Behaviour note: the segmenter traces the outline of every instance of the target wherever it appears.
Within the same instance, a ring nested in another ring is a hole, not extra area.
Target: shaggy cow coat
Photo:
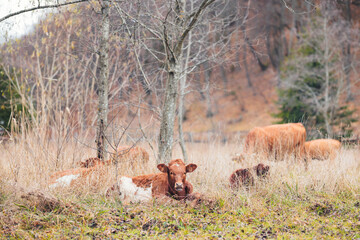
[[[229,178],[230,186],[233,189],[237,189],[242,186],[246,186],[247,187],[251,185],[254,185],[254,175],[256,174],[257,177],[264,178],[267,176],[270,167],[261,163],[251,168],[241,169],[239,169],[233,172]]]

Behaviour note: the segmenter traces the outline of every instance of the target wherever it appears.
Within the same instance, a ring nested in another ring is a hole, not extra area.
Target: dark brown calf
[[[254,183],[254,178],[253,173],[256,173],[256,176],[263,178],[265,178],[267,175],[270,167],[261,163],[256,166],[252,167],[254,168],[239,169],[233,172],[229,179],[231,189],[237,189],[241,186],[246,186],[253,185]]]

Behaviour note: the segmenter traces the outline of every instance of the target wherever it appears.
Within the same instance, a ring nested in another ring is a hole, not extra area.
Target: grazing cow
[[[185,165],[181,159],[171,160],[168,166],[164,164],[160,164],[156,167],[162,172],[155,174],[144,175],[133,177],[121,177],[117,184],[108,190],[114,190],[117,188],[120,194],[120,198],[124,201],[129,201],[133,202],[149,200],[153,198],[165,198],[169,197],[178,200],[185,200],[187,197],[192,196],[193,188],[192,184],[186,181],[186,174],[194,171],[198,166],[194,164]]]
[[[308,161],[312,160],[313,159],[323,160],[327,159],[334,160],[339,152],[341,147],[341,145],[340,141],[332,139],[316,139],[318,140],[314,140],[305,142],[305,147],[306,157]]]
[[[237,189],[241,186],[245,186],[254,185],[254,180],[253,173],[256,173],[256,177],[257,176],[261,178],[265,178],[267,175],[270,167],[261,163],[256,166],[252,167],[254,168],[239,169],[233,172],[229,179],[231,189]]]
[[[119,163],[130,163],[133,167],[134,165],[134,163],[143,164],[148,162],[149,160],[149,155],[146,150],[140,147],[136,146],[121,146],[117,148],[118,159]]]
[[[287,124],[281,124],[273,125],[262,127],[256,127],[251,130],[248,134],[245,140],[245,144],[244,151],[247,154],[257,153],[264,154],[268,157],[272,154],[274,154],[276,159],[283,159],[286,154],[295,154],[296,157],[304,158],[304,145],[306,137],[306,131],[304,127],[301,123],[289,123]]]

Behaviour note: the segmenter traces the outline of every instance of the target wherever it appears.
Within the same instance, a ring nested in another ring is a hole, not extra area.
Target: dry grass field
[[[241,163],[232,162],[231,157],[242,150],[242,142],[224,144],[217,142],[188,144],[189,162],[196,163],[198,167],[195,172],[188,174],[187,178],[194,186],[194,190],[205,195],[204,201],[195,207],[179,202],[166,204],[157,202],[124,204],[115,196],[106,198],[104,193],[107,187],[114,183],[117,175],[133,175],[157,172],[154,156],[146,142],[139,143],[150,152],[150,160],[148,164],[130,169],[121,164],[109,167],[105,178],[101,178],[96,186],[84,184],[75,188],[64,188],[52,189],[48,187],[49,176],[56,171],[76,167],[79,161],[95,155],[96,151],[77,141],[61,142],[61,149],[58,142],[45,142],[30,133],[12,141],[0,144],[0,238],[20,239],[25,238],[53,239],[80,238],[107,239],[116,238],[141,239],[146,238],[167,239],[171,238],[182,239],[231,239],[236,238],[283,239],[355,239],[360,237],[360,164],[358,147],[343,147],[341,153],[335,161],[312,161],[307,172],[302,163],[298,163],[290,156],[284,161],[274,162],[254,156]],[[266,181],[256,181],[255,186],[234,192],[228,187],[228,178],[235,169],[253,166],[260,162],[270,165],[270,174]],[[181,158],[180,148],[176,148],[172,158]]]

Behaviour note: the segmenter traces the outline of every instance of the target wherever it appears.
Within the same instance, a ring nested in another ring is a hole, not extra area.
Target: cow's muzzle
[[[183,189],[183,183],[182,182],[180,183],[175,183],[175,190],[178,191],[182,191]]]

